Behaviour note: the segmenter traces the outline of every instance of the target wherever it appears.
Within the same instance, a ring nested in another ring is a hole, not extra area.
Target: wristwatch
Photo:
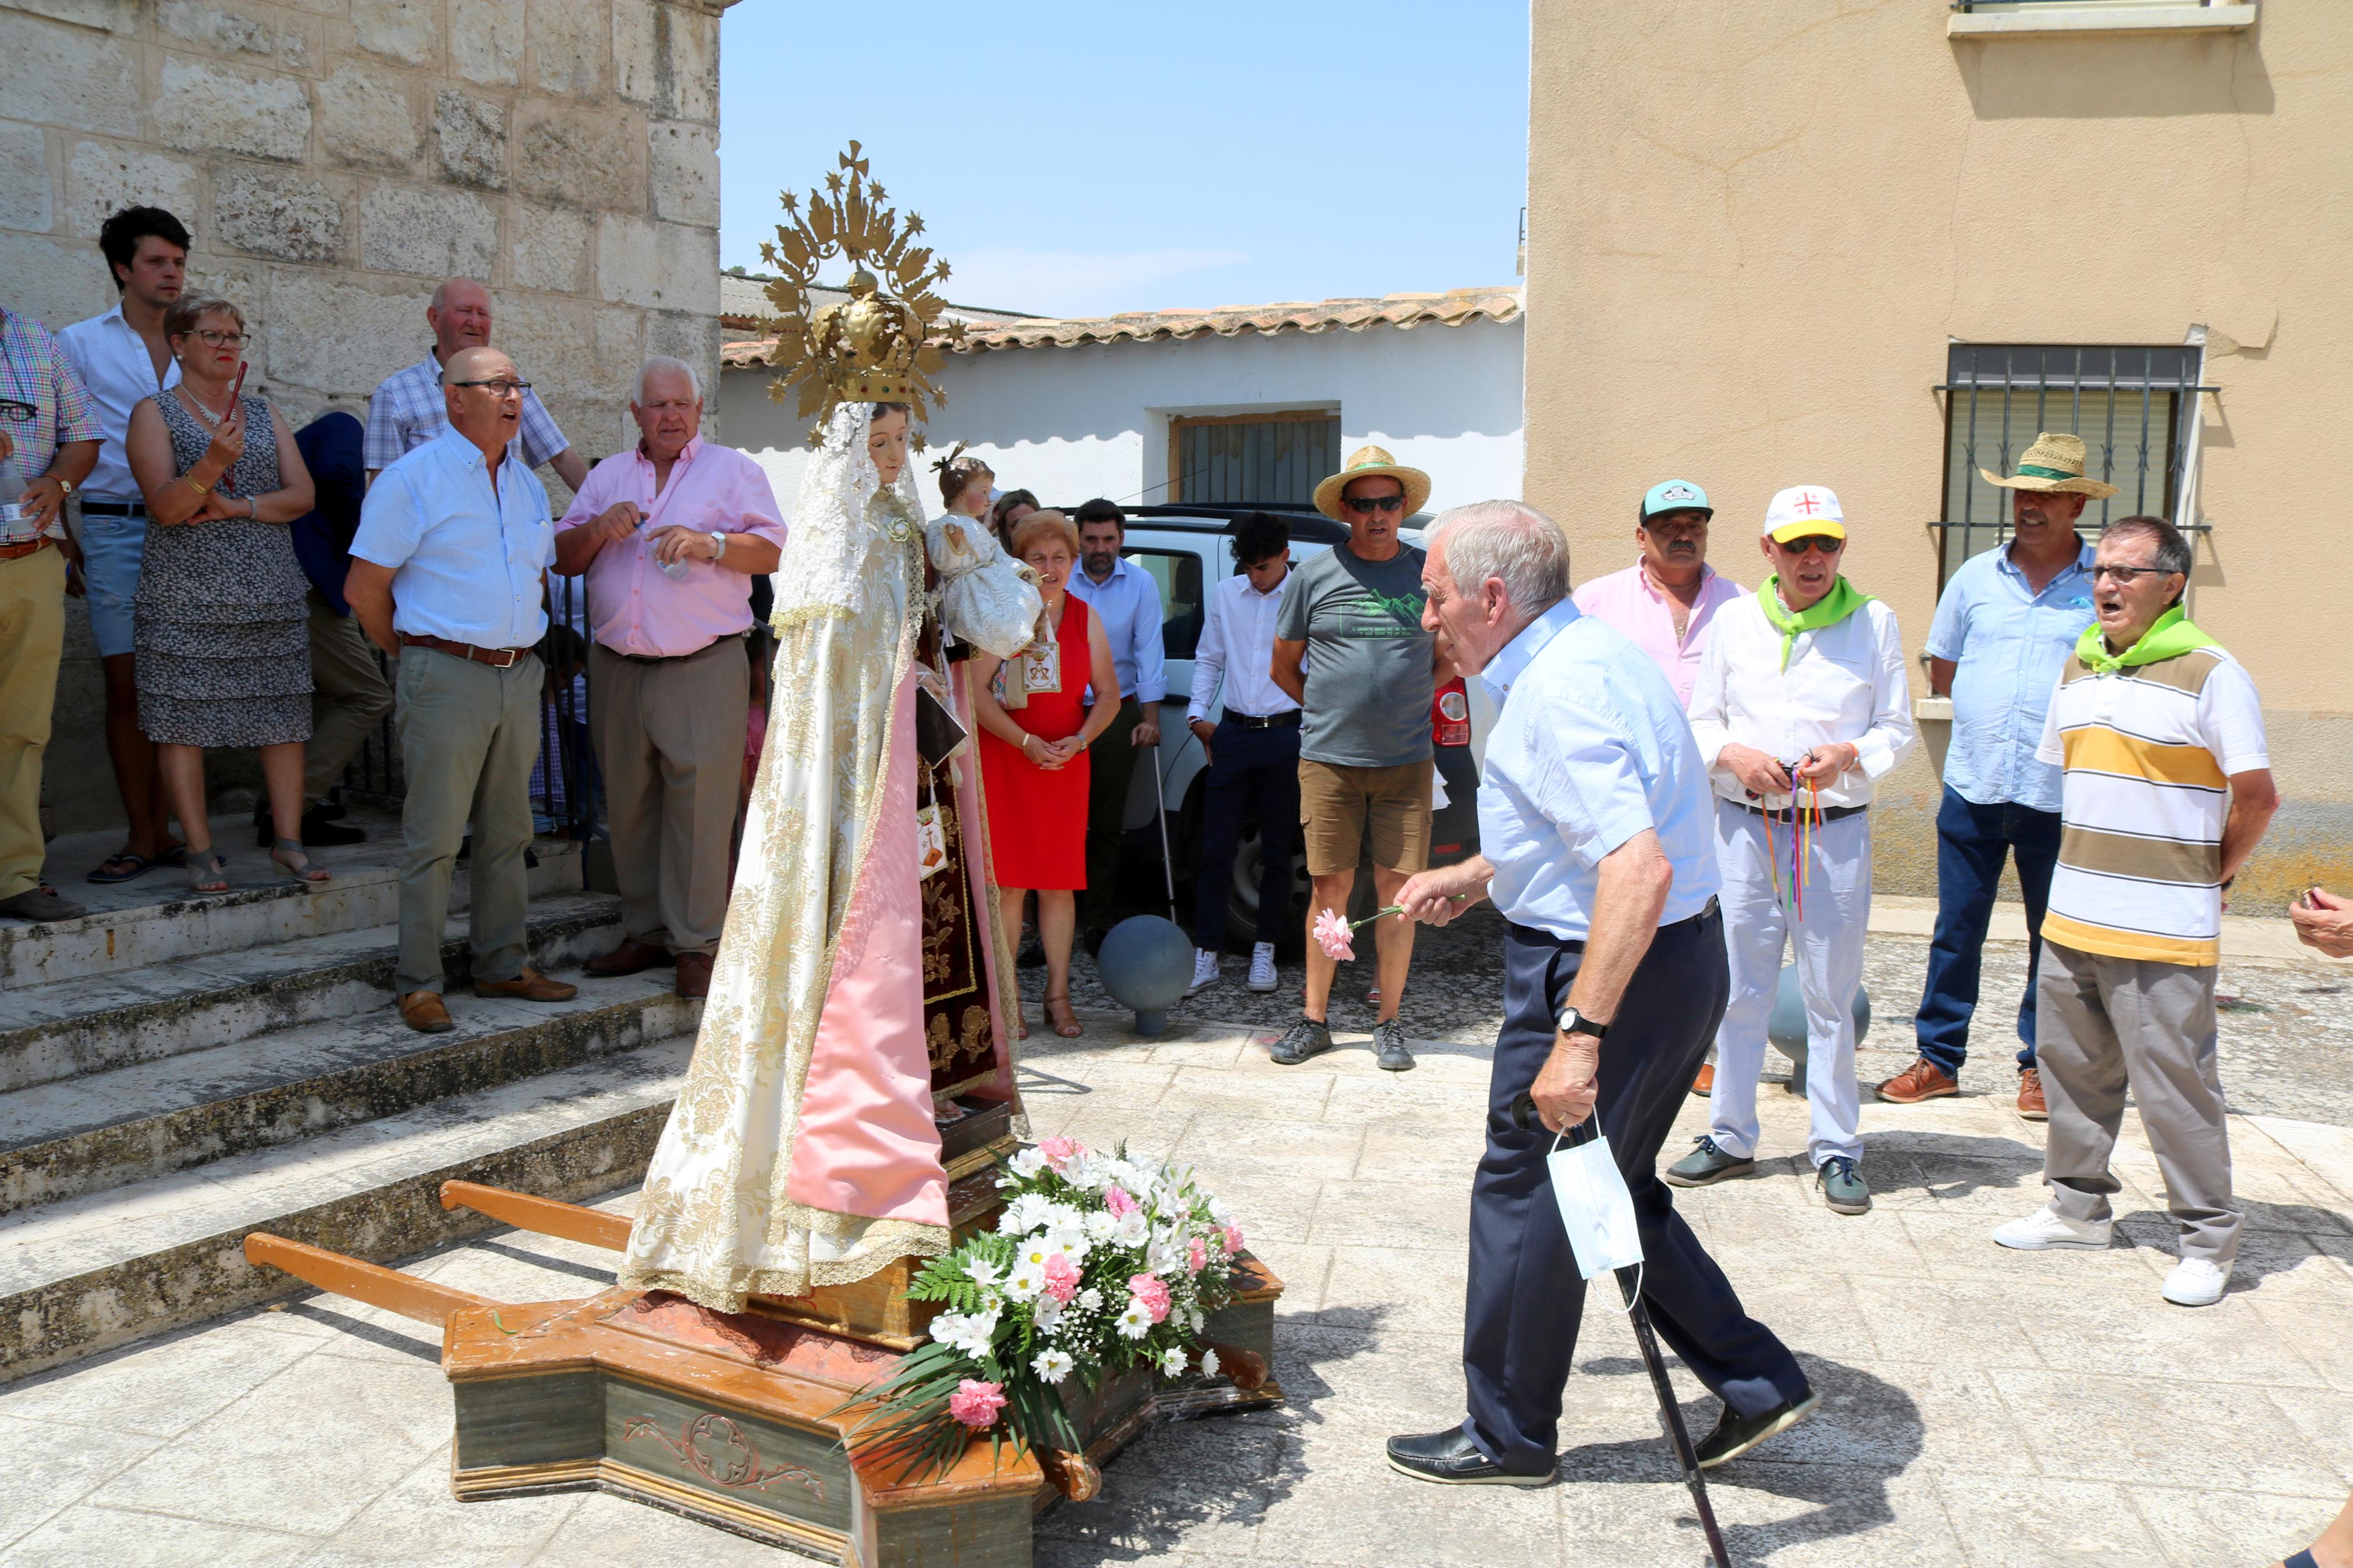
[[[48,476],[55,478],[60,488],[61,499],[71,496],[75,491],[76,488],[72,481],[65,479],[61,476]]]
[[[1564,1009],[1557,1020],[1557,1027],[1562,1035],[1583,1035],[1599,1041],[1605,1039],[1609,1025],[1588,1018],[1572,1006]]]
[[[709,531],[709,535],[712,540],[717,552],[713,558],[714,562],[723,560],[725,550],[725,534],[720,531]]]

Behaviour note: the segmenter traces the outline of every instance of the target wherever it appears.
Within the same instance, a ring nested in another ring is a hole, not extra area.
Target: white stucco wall
[[[1173,342],[994,351],[952,357],[940,380],[948,400],[925,430],[935,455],[963,439],[995,469],[1001,489],[1028,488],[1049,504],[1071,505],[1098,495],[1126,502],[1166,500],[1169,419],[1177,416],[1324,407],[1341,415],[1343,455],[1370,441],[1433,476],[1432,508],[1521,493],[1523,321],[1512,321],[1192,339]],[[768,401],[766,371],[732,369],[723,373],[719,405],[721,438],[759,458],[789,516],[806,453],[789,406]],[[926,500],[936,510],[936,490],[926,485]]]

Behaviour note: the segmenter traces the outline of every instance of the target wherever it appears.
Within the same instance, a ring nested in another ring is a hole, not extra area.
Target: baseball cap
[[[1768,504],[1762,531],[1763,535],[1781,543],[1802,537],[1827,536],[1843,540],[1847,537],[1839,500],[1830,489],[1816,485],[1800,485],[1777,491]]]
[[[1694,482],[1671,479],[1653,486],[1646,492],[1639,516],[1643,520],[1662,512],[1685,510],[1698,510],[1712,516],[1713,509],[1704,489]]]

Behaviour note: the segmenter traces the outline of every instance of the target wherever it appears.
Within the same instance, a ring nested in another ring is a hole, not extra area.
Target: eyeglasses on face
[[[1834,556],[1842,550],[1843,540],[1830,536],[1809,535],[1785,542],[1777,541],[1778,548],[1793,556],[1802,555],[1810,551],[1818,552],[1826,556]]]
[[[251,335],[243,331],[206,329],[187,334],[212,347],[237,347],[252,341]]]
[[[38,408],[33,405],[8,399],[0,399],[0,418],[14,423],[31,423],[38,417]]]
[[[2134,579],[2143,575],[2171,575],[2166,568],[2155,566],[2130,566],[2096,564],[2091,568],[2090,575],[2095,583],[2105,578],[2115,581],[2122,585],[2129,585]]]
[[[494,378],[464,381],[449,384],[456,386],[481,388],[500,399],[518,396],[531,388],[533,384],[523,380]]]
[[[1361,516],[1370,516],[1377,512],[1394,513],[1401,510],[1405,502],[1402,493],[1371,498],[1349,498],[1346,503],[1352,511]]]

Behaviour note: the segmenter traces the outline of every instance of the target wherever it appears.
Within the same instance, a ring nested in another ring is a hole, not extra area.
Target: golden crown
[[[918,214],[899,218],[854,141],[825,180],[826,191],[810,190],[806,208],[789,190],[780,196],[791,225],[778,225],[776,241],[761,246],[762,258],[779,274],[765,290],[780,313],[761,324],[776,339],[767,362],[779,372],[769,391],[774,401],[797,386],[797,417],[812,418],[812,447],[836,406],[856,401],[908,403],[915,426],[944,398],[930,378],[945,363],[942,345],[961,342],[964,325],[939,322],[946,302],[931,290],[951,269],[928,248],[912,243],[923,228]],[[812,309],[818,268],[838,256],[852,263],[847,299]]]

